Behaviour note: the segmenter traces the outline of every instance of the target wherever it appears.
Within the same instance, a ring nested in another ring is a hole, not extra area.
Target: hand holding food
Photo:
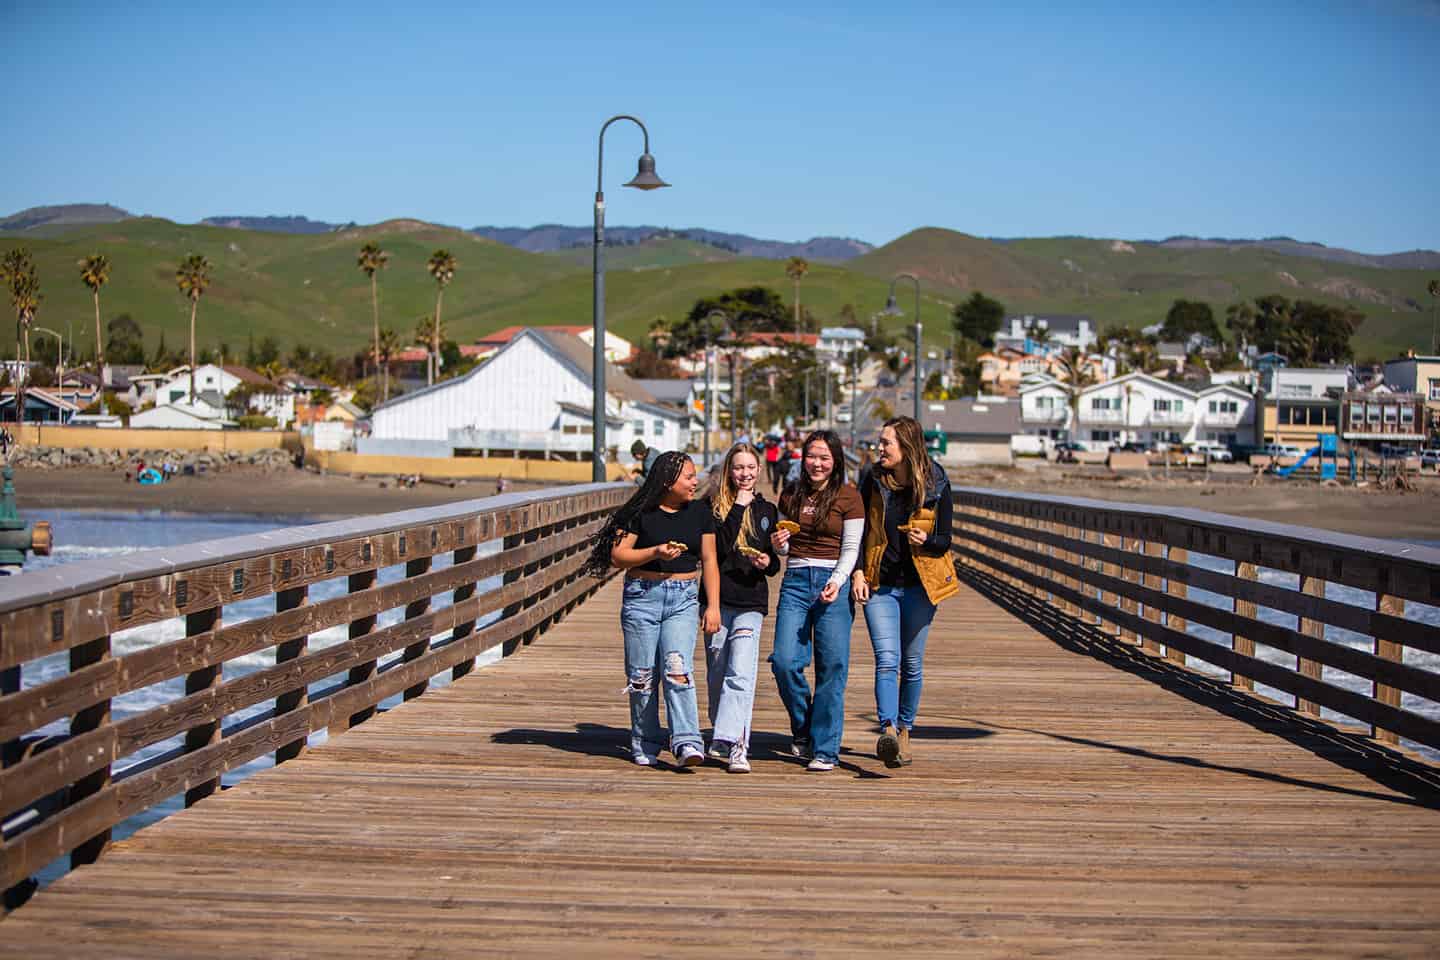
[[[655,547],[657,558],[665,560],[674,560],[678,558],[685,552],[686,548],[684,544],[674,541],[669,541]]]
[[[792,535],[799,532],[801,526],[797,522],[790,520],[780,520],[777,524],[777,529],[784,531]]]
[[[742,545],[738,547],[738,551],[758,569],[765,569],[769,564],[769,556],[766,552],[754,548],[748,545]]]

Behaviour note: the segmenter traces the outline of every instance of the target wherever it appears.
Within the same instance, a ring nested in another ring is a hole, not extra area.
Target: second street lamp
[[[670,186],[655,174],[655,158],[649,153],[648,131],[640,120],[630,115],[616,115],[605,122],[600,130],[597,154],[597,186],[594,209],[593,286],[593,333],[592,480],[603,483],[606,474],[605,461],[606,364],[604,302],[604,226],[603,153],[604,135],[609,126],[619,120],[628,120],[639,126],[644,137],[644,148],[638,162],[637,175],[624,186],[645,190]]]
[[[904,279],[912,281],[915,287],[914,344],[913,373],[913,415],[918,424],[921,419],[921,370],[922,326],[920,320],[920,285],[917,277],[907,272],[896,275],[891,281],[886,306],[883,313],[888,316],[903,316],[903,312],[898,308],[895,295],[895,286],[897,281]]]

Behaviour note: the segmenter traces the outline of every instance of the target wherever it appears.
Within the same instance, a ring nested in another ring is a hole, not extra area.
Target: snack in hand
[[[896,529],[901,532],[907,533],[911,530],[911,526],[907,523],[903,524],[898,524]]]
[[[766,557],[765,552],[757,549],[748,545],[740,545],[737,550],[748,559],[754,560]]]
[[[798,533],[800,529],[800,525],[794,521],[788,520],[780,520],[777,524],[777,529],[785,531],[792,535]]]
[[[679,541],[672,541],[674,540],[666,542],[668,546],[681,550],[682,552],[688,549],[687,544]]]

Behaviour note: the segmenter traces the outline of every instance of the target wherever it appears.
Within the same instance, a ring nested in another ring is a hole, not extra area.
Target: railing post
[[[3,891],[3,905],[5,911],[15,910],[28,901],[39,885],[33,877],[26,877]],[[0,670],[0,696],[18,693],[22,685],[22,667],[18,665],[13,667]],[[0,768],[5,768],[17,764],[22,757],[23,739],[19,736],[0,745]],[[10,810],[0,810],[0,816],[7,816],[18,811]]]
[[[1254,657],[1255,647],[1253,639],[1237,633],[1232,636],[1232,648],[1236,653],[1249,657]],[[1254,620],[1257,616],[1257,606],[1253,601],[1236,598],[1234,602],[1234,611],[1238,617]],[[1257,580],[1257,567],[1254,563],[1237,562],[1234,575],[1238,580],[1253,581]],[[1231,683],[1250,691],[1254,690],[1254,678],[1237,675],[1232,672]]]
[[[405,646],[402,656],[402,662],[410,662],[424,655],[430,649],[431,637],[427,635]],[[406,620],[413,620],[426,614],[431,608],[431,597],[427,595],[406,605],[404,616]],[[431,569],[432,561],[430,555],[406,561],[406,579],[423,575]],[[403,691],[403,700],[407,701],[418,698],[426,691],[429,682],[427,678],[407,688]]]
[[[1167,576],[1165,585],[1166,595],[1182,600],[1188,596],[1187,584],[1183,581]],[[1169,545],[1161,551],[1172,564],[1188,564],[1188,549]],[[1163,622],[1169,628],[1185,634],[1187,628],[1187,622],[1185,618],[1167,610]],[[1174,662],[1184,665],[1187,661],[1184,651],[1172,648],[1167,645],[1166,656]]]
[[[351,574],[347,577],[348,593],[355,594],[370,589],[376,584],[378,577],[378,567]],[[374,631],[378,622],[378,614],[372,614],[350,621],[348,628],[348,638],[352,641],[359,639]],[[347,673],[347,686],[353,686],[366,682],[376,674],[377,661],[372,659],[352,667]],[[332,726],[331,735],[337,735],[369,719],[375,712],[374,705],[364,708],[344,719],[340,725]],[[366,560],[370,560],[371,546],[368,541],[363,547]]]
[[[301,607],[308,602],[308,586],[301,586],[278,591],[275,600],[276,612],[281,613]],[[302,685],[298,689],[280,694],[276,699],[274,710],[276,717],[294,711],[308,702],[308,689]],[[308,634],[292,639],[277,644],[275,659],[277,665],[301,657],[308,649]],[[301,755],[304,751],[307,741],[302,738],[282,745],[275,751],[274,760],[277,765]]]
[[[517,581],[522,577],[522,566],[513,566],[506,569],[502,576],[502,587]],[[511,534],[504,537],[502,543],[502,551],[507,552],[521,546],[524,538],[522,534]],[[505,607],[502,611],[502,619],[507,619],[517,615],[523,609],[523,602],[515,602]],[[503,649],[504,655],[508,656],[516,650],[522,643],[522,637],[515,637],[504,642]]]
[[[1059,531],[1067,541],[1077,538],[1079,534],[1079,529],[1061,521]],[[1066,614],[1072,616],[1078,616],[1082,613],[1079,605],[1066,599],[1060,604]],[[1064,575],[1060,578],[1063,585],[1073,591],[1078,591],[1079,584],[1077,579],[1068,575]],[[1074,565],[1077,559],[1077,554],[1067,548],[1060,551],[1061,559],[1069,564]]]
[[[1307,596],[1325,598],[1325,581],[1320,578],[1302,575],[1299,584],[1301,593]],[[1299,632],[1308,637],[1324,640],[1325,626],[1324,621],[1303,617],[1299,617]],[[1318,680],[1322,679],[1322,667],[1321,662],[1297,656],[1297,669],[1300,674],[1308,678]],[[1313,716],[1320,716],[1320,704],[1296,696],[1296,708],[1299,712]]]
[[[1162,559],[1165,551],[1164,544],[1154,539],[1147,539],[1141,544],[1144,555],[1149,558]],[[1144,607],[1144,618],[1158,627],[1162,621],[1162,608],[1152,603],[1147,603]],[[1142,575],[1142,583],[1146,588],[1159,592],[1163,587],[1163,578],[1157,574],[1147,572]],[[1170,647],[1165,646],[1165,655],[1167,659],[1176,660]],[[1160,644],[1151,640],[1154,650],[1158,652]],[[1153,535],[1153,531],[1149,531],[1146,535]],[[1183,663],[1183,652],[1179,661]]]
[[[69,657],[71,673],[111,659],[111,638],[107,635],[71,649]],[[96,702],[71,716],[70,733],[72,737],[95,730],[110,722],[111,700],[107,698]],[[74,782],[69,791],[68,804],[74,804],[105,789],[111,782],[111,764],[107,764]],[[107,828],[76,846],[70,854],[71,868],[95,862],[104,852],[111,840],[111,830]]]
[[[184,750],[189,753],[218,742],[221,737],[221,721],[217,718],[186,730],[184,738]],[[185,620],[185,636],[190,637],[217,629],[221,624],[222,606],[217,606],[187,614]],[[221,665],[217,663],[186,674],[185,694],[190,695],[215,686],[219,683],[221,676]],[[220,781],[218,777],[200,783],[186,791],[184,803],[188,807],[211,795],[219,789]]]
[[[1100,536],[1100,542],[1104,547],[1119,550],[1123,544],[1123,538],[1116,534],[1108,532],[1102,532]],[[1101,566],[1102,572],[1107,576],[1119,579],[1121,567],[1113,562],[1103,562]],[[1101,596],[1102,602],[1108,607],[1118,607],[1120,598],[1118,594],[1112,591],[1102,591]],[[1121,635],[1119,624],[1101,617],[1101,629],[1112,636]]]
[[[1375,604],[1377,612],[1399,618],[1404,616],[1405,598],[1386,593],[1383,589],[1389,585],[1389,570],[1381,570],[1378,579]],[[1373,638],[1372,652],[1377,656],[1397,663],[1403,661],[1403,645],[1377,637]],[[1401,691],[1391,686],[1372,682],[1372,697],[1380,702],[1397,708],[1401,706]],[[1385,743],[1398,743],[1399,737],[1395,732],[1372,726],[1372,736]]]
[[[1122,554],[1139,552],[1143,548],[1143,544],[1140,540],[1122,535],[1120,545]],[[1139,606],[1135,600],[1122,596],[1119,601],[1121,610],[1132,615],[1138,614]],[[1128,583],[1139,583],[1139,573],[1126,564],[1121,571],[1121,578]],[[1123,625],[1120,629],[1120,638],[1125,641],[1136,642],[1141,640],[1134,629]]]
[[[478,588],[478,582],[464,583],[453,592],[452,605],[458,605],[474,596]],[[477,546],[471,545],[454,550],[453,565],[459,565],[473,561],[477,554]],[[452,631],[452,642],[461,640],[474,631],[477,622],[473,619],[456,625]],[[472,657],[457,663],[452,669],[452,681],[458,680],[473,670],[476,660]]]

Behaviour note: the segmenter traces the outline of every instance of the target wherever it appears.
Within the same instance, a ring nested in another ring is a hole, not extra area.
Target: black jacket
[[[743,611],[768,612],[768,578],[780,570],[780,560],[769,541],[779,517],[778,509],[757,491],[749,509],[754,512],[753,522],[755,533],[748,545],[769,555],[767,568],[758,569],[736,548],[744,509],[734,505],[724,521],[717,521],[716,542],[720,581],[720,602],[723,607]],[[708,497],[705,501],[706,510],[712,507]]]

